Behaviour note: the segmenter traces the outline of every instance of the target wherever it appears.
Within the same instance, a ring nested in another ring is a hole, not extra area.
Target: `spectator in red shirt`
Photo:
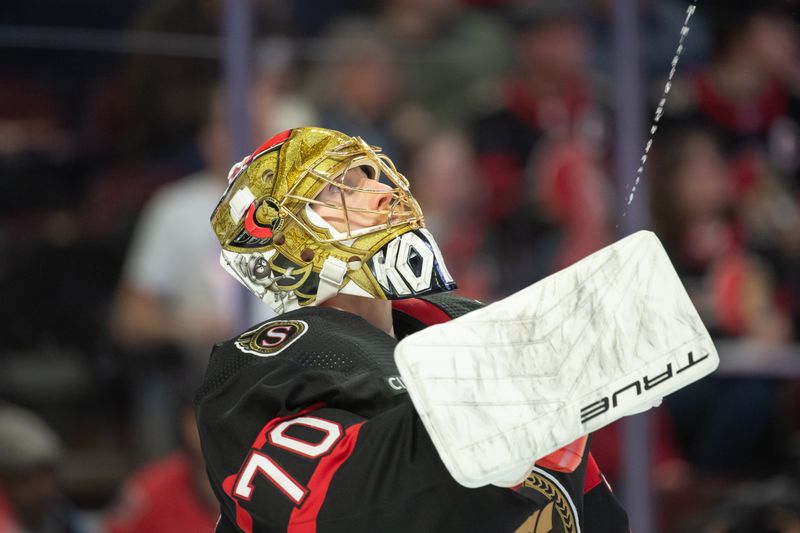
[[[687,123],[709,127],[721,142],[725,155],[732,159],[740,159],[742,164],[754,157],[764,158],[768,165],[792,181],[796,180],[800,166],[800,69],[796,58],[800,52],[797,28],[784,2],[769,1],[760,3],[736,0],[710,6],[714,28],[714,53],[712,62],[706,67],[676,80],[664,118],[664,125]],[[755,176],[738,175],[737,187],[742,190],[753,185]]]
[[[793,316],[795,335],[800,329],[800,179],[800,65],[797,60],[800,49],[797,27],[788,10],[788,2],[751,2],[733,1],[718,5],[711,19],[716,27],[714,59],[708,67],[676,81],[662,123],[662,129],[701,127],[707,129],[719,145],[726,162],[743,247],[757,256],[767,277],[774,278],[775,289],[782,308]],[[733,265],[734,272],[743,268]],[[741,273],[730,278],[742,278]]]
[[[478,156],[478,166],[484,180],[488,184],[489,214],[496,220],[507,216],[521,205],[520,191],[525,167],[535,147],[544,139],[579,139],[594,142],[601,141],[604,128],[589,82],[588,53],[588,31],[583,18],[583,10],[574,3],[546,0],[529,6],[521,6],[514,11],[517,68],[513,76],[502,84],[502,99],[498,108],[478,119],[474,125],[474,139]]]
[[[164,458],[145,465],[135,473],[125,484],[116,503],[105,518],[105,528],[110,533],[140,533],[213,532],[219,515],[218,505],[206,476],[193,409],[187,407],[182,411],[181,426],[183,445],[181,449]]]
[[[703,321],[714,336],[742,336],[769,342],[782,342],[789,338],[791,330],[788,316],[780,310],[774,278],[759,259],[743,245],[741,225],[737,218],[737,206],[728,167],[718,144],[706,129],[681,129],[663,132],[659,145],[652,153],[650,191],[654,225]],[[713,376],[676,393],[665,399],[683,455],[701,471],[731,474],[758,467],[758,461],[773,460],[776,454],[756,453],[763,447],[772,445],[768,441],[776,418],[777,386],[766,378],[729,378]]]
[[[513,292],[581,258],[608,243],[604,163],[605,120],[589,80],[589,39],[584,10],[578,3],[548,0],[515,8],[517,72],[504,85],[501,106],[475,121],[473,134],[477,155],[477,166],[486,191],[483,209],[490,229],[486,245],[492,249],[488,256],[498,258],[495,294],[499,296]]]

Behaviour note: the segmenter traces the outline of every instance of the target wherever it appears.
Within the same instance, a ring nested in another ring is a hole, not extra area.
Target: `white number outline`
[[[310,459],[316,459],[330,452],[345,434],[340,423],[312,416],[301,416],[280,423],[269,431],[267,437],[270,444],[300,456]],[[301,505],[309,491],[272,459],[260,450],[251,450],[235,480],[233,494],[236,497],[246,501],[251,501],[256,477],[259,473],[274,485],[297,506]],[[285,435],[285,431],[296,424],[318,430],[326,434],[320,442],[310,443],[297,438]]]
[[[342,426],[335,422],[312,416],[302,416],[280,423],[268,433],[268,439],[271,444],[308,458],[318,458],[328,453],[341,438],[343,434]],[[318,443],[312,444],[284,434],[285,430],[296,424],[325,432],[326,436]]]

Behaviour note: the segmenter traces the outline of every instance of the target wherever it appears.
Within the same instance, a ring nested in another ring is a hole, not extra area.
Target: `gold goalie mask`
[[[323,128],[307,127],[285,131],[273,137],[230,171],[228,187],[211,217],[213,229],[222,246],[221,265],[279,314],[299,307],[318,304],[339,293],[381,299],[400,299],[455,289],[455,284],[444,263],[441,253],[432,236],[425,228],[423,216],[415,199],[411,196],[406,178],[398,172],[388,157],[359,138]]]

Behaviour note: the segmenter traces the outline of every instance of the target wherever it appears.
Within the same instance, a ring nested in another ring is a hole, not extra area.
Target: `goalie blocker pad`
[[[509,297],[444,324],[431,326],[402,340],[395,350],[395,359],[412,400],[442,460],[454,479],[468,488],[491,484],[507,487],[515,486],[529,473],[535,461],[581,437],[619,419],[658,405],[663,397],[707,375],[718,366],[718,353],[658,238],[650,231],[639,231]]]

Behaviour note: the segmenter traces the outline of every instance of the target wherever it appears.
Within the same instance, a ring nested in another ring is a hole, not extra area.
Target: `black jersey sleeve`
[[[587,469],[584,480],[583,515],[584,533],[629,533],[630,529],[627,514],[604,477],[594,459],[590,453],[587,463]]]
[[[221,504],[222,514],[219,532],[230,531],[232,525],[242,532],[287,532],[449,531],[513,531],[536,509],[533,503],[514,491],[495,487],[468,489],[457,484],[443,466],[411,403],[405,401],[367,418],[351,411],[330,406],[322,393],[302,409],[287,414],[270,407],[275,397],[308,394],[307,390],[298,390],[296,380],[280,381],[279,376],[286,369],[276,369],[272,376],[258,382],[235,409],[218,412],[201,407],[199,414],[202,440],[210,478]],[[319,375],[321,391],[329,391],[324,376]],[[252,425],[255,419],[261,419],[261,428]],[[305,388],[316,386],[309,381]]]
[[[482,532],[527,531],[519,526],[544,515],[574,526],[582,519],[584,467],[573,474],[542,473],[529,490],[515,490],[489,486],[470,490],[455,482],[442,463],[397,374],[392,355],[396,340],[370,326],[359,317],[328,309],[316,309],[281,316],[215,348],[197,398],[198,425],[208,476],[222,508],[217,533],[314,532]],[[572,514],[562,513],[563,503],[568,502]],[[564,498],[552,499],[556,486]]]

